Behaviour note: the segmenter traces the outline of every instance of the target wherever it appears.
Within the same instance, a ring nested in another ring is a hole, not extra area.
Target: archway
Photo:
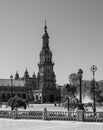
[[[44,95],[43,99],[43,103],[46,103],[46,97]]]
[[[12,97],[15,97],[15,94],[13,92]]]
[[[2,94],[2,102],[5,102],[5,98],[6,98],[5,94]]]
[[[7,102],[10,98],[10,94],[8,92],[7,97]]]
[[[23,99],[26,99],[26,94],[25,93],[22,95]]]
[[[50,103],[53,103],[54,102],[54,98],[52,93],[50,96]]]
[[[17,94],[19,98],[20,96],[21,98],[21,94]]]

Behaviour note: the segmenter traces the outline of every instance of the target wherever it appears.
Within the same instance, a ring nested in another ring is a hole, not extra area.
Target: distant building
[[[0,79],[0,102],[7,102],[8,100],[11,96],[12,94],[12,97],[16,95],[18,95],[20,97],[26,98],[26,91],[24,86],[25,82],[22,80],[17,80],[13,79],[12,83],[12,87],[11,84],[11,80],[9,79]]]
[[[7,102],[10,98],[16,96],[14,95],[18,95],[18,96],[23,98],[26,99],[28,98],[29,101],[33,101],[33,93],[32,93],[35,86],[36,88],[36,77],[35,79],[34,75],[31,77],[27,77],[30,76],[26,74],[28,74],[27,68],[26,70],[23,77],[21,79],[19,76],[18,72],[16,73],[14,79],[13,77],[9,77],[12,79],[0,79],[0,102]]]
[[[36,76],[34,72],[32,77],[30,77],[27,69],[25,70],[24,75],[21,79],[19,76],[19,74],[17,71],[14,78],[13,77],[9,77],[12,79],[0,79],[0,101],[3,102],[7,102],[10,97],[14,97],[16,95],[25,99],[28,99],[28,101],[31,101],[43,103],[49,102],[53,103],[55,101],[59,101],[60,99],[60,90],[56,85],[56,77],[53,69],[54,65],[54,64],[52,61],[52,52],[50,51],[49,44],[49,36],[47,31],[47,27],[45,23],[44,32],[44,34],[42,38],[43,40],[43,44],[42,49],[40,53],[40,61],[38,65],[39,69],[39,71],[37,77]]]

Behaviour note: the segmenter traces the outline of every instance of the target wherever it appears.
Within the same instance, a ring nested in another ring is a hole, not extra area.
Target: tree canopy
[[[86,80],[82,80],[82,91],[83,97],[88,96],[93,100],[93,90],[94,92],[93,85],[93,81],[91,80],[92,81]],[[103,80],[97,82],[96,80],[95,83],[95,90],[96,102],[103,102]],[[70,86],[75,88],[75,94],[77,94],[78,96],[79,92],[79,87],[80,87],[77,73],[73,73],[69,75],[69,78]],[[73,92],[73,89],[72,90]]]
[[[10,106],[12,110],[15,108],[22,108],[22,106],[25,110],[26,109],[27,103],[27,101],[17,96],[14,97],[9,99],[8,102],[8,106]]]

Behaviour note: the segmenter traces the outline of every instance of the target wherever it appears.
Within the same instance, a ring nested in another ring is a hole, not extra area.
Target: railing
[[[17,119],[15,118],[20,119],[39,119],[43,120],[41,119],[46,120],[61,120],[74,121],[78,121],[93,122],[103,122],[103,112],[94,112],[96,113],[90,112],[85,112],[81,110],[80,112],[80,110],[75,112],[73,111],[66,112],[60,111],[47,111],[45,108],[44,111],[19,111],[16,109],[12,111],[8,110],[10,111],[6,110],[0,110],[0,118],[12,118]]]
[[[94,112],[96,113],[90,112],[84,112],[84,121],[93,122],[103,122],[103,112]]]
[[[62,112],[52,111],[48,111],[47,114],[47,119],[50,120],[69,120],[73,121],[77,120],[77,113],[75,112]]]
[[[17,118],[26,119],[43,119],[43,112],[41,111],[18,111],[17,116]]]
[[[14,112],[15,111],[10,111],[0,110],[0,118],[13,118]]]

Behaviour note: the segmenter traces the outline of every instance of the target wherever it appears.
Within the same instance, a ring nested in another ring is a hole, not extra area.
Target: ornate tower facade
[[[39,82],[39,89],[48,89],[52,90],[50,89],[55,89],[56,85],[55,87],[56,80],[55,78],[55,74],[53,70],[54,63],[52,61],[52,52],[50,51],[49,44],[49,37],[47,31],[47,27],[45,24],[44,30],[45,32],[42,38],[43,40],[43,44],[42,49],[40,53],[40,63],[38,64],[39,68],[39,79],[40,77]]]
[[[38,89],[41,90],[42,94],[41,93],[41,98],[42,102],[53,102],[58,100],[58,95],[59,95],[56,88],[56,77],[53,69],[54,63],[52,61],[52,52],[50,51],[49,42],[49,36],[47,30],[46,22],[45,21],[44,34],[42,38],[43,40],[43,44],[42,49],[40,53],[40,61],[38,65],[39,69],[37,80],[38,80]]]

